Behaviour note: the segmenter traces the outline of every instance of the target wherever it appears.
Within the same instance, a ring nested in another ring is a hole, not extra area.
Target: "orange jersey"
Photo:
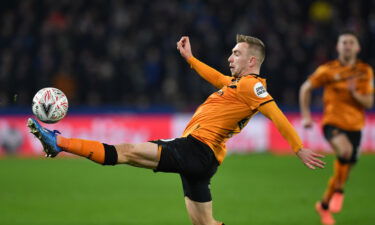
[[[199,74],[220,90],[210,95],[206,101],[201,105],[197,109],[191,120],[184,131],[183,136],[191,135],[209,146],[213,150],[218,161],[221,163],[226,155],[226,149],[225,144],[228,139],[239,132],[258,111],[258,107],[263,104],[273,100],[266,90],[266,80],[256,75],[248,75],[240,78],[236,78],[225,76],[194,58],[190,58],[188,61]]]
[[[330,124],[349,131],[359,131],[364,127],[365,117],[365,108],[353,98],[349,88],[352,82],[354,84],[357,92],[364,95],[371,94],[373,93],[373,70],[369,65],[358,60],[354,66],[344,66],[337,60],[333,60],[319,67],[309,78],[309,80],[314,88],[323,87],[324,89],[323,100],[324,104],[323,125]]]

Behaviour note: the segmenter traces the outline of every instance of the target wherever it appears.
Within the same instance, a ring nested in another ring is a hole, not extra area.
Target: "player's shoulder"
[[[336,69],[340,68],[340,64],[338,60],[331,60],[325,63],[324,63],[317,67],[317,69],[313,72],[312,77],[315,77],[326,76],[326,75],[334,73],[335,70],[336,72]]]
[[[333,69],[339,67],[340,67],[340,63],[337,59],[335,60],[331,60],[325,63],[321,64],[318,68],[325,69]]]
[[[264,76],[258,75],[245,75],[247,76],[243,76],[240,80],[240,82],[247,83],[256,83],[264,80],[266,79],[262,77]]]
[[[361,69],[370,70],[372,70],[373,69],[371,65],[361,60],[359,60],[358,59],[357,64],[356,66]]]
[[[265,83],[265,79],[262,79],[261,77],[250,75],[248,75],[243,77],[239,80],[238,85],[239,87],[248,89],[251,88],[258,83],[262,83],[261,84]]]
[[[249,75],[241,78],[238,84],[238,88],[241,93],[251,94],[252,95],[254,94],[258,96],[259,97],[264,97],[268,95],[268,94],[266,90],[266,83],[265,79],[260,77],[261,76],[255,76]]]

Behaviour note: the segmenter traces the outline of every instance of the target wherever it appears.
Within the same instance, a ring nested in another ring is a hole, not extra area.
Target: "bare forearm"
[[[363,95],[355,91],[353,91],[352,94],[353,98],[360,104],[367,109],[371,108],[373,105],[374,99],[373,94],[365,95]]]
[[[302,117],[307,118],[311,118],[310,106],[311,96],[312,89],[310,83],[305,82],[302,86],[300,90],[299,97],[300,109]]]

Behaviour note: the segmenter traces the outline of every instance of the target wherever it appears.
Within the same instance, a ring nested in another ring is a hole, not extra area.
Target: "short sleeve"
[[[248,105],[251,110],[255,110],[256,109],[261,105],[265,103],[273,100],[272,96],[268,93],[265,85],[262,81],[255,78],[249,78],[240,82],[238,86],[239,97]]]
[[[327,67],[324,65],[321,66],[320,65],[308,79],[310,82],[313,88],[316,88],[324,86],[328,81],[327,71]]]
[[[366,71],[365,75],[359,78],[358,77],[356,88],[358,93],[365,95],[374,93],[373,92],[374,86],[373,73],[373,69],[369,66]]]

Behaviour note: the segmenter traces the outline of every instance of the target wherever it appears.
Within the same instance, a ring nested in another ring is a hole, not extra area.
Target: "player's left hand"
[[[306,166],[311,169],[322,168],[324,168],[325,164],[326,163],[318,158],[324,158],[324,155],[323,155],[316,153],[309,149],[302,149],[296,153],[297,155]]]

